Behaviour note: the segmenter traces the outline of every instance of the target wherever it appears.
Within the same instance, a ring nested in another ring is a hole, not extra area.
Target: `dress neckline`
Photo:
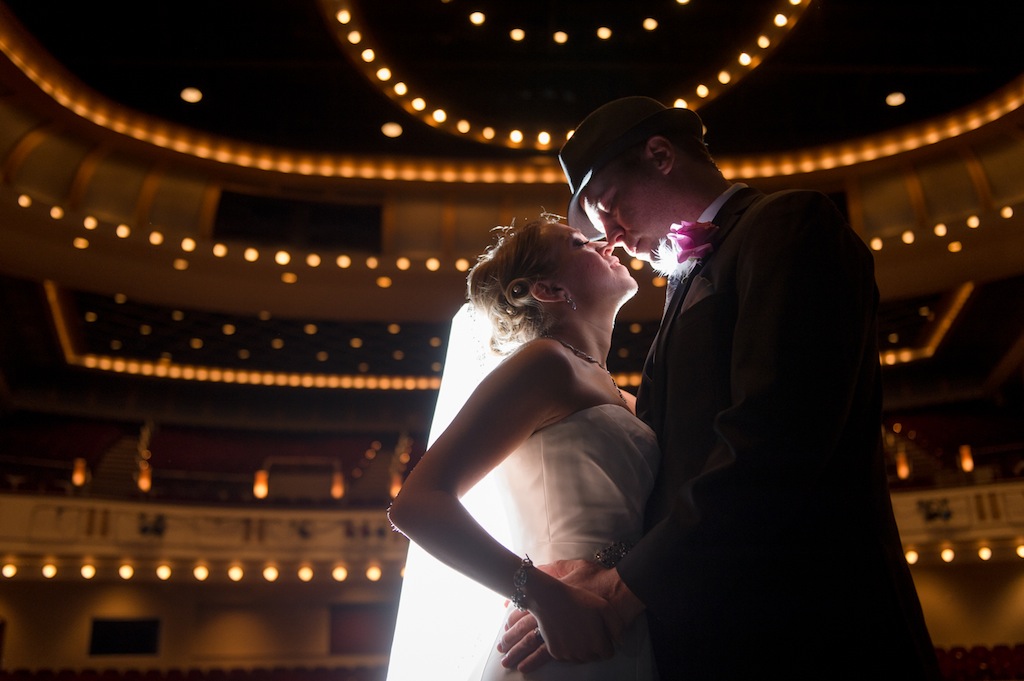
[[[534,432],[537,433],[560,424],[567,421],[580,419],[586,414],[595,410],[603,410],[608,409],[610,414],[621,412],[627,416],[629,422],[638,425],[643,429],[649,431],[652,435],[656,435],[651,427],[632,412],[624,406],[609,402],[585,407],[576,411],[553,423],[547,425]]]

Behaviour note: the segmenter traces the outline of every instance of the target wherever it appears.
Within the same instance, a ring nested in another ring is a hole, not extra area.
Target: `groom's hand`
[[[589,561],[574,560],[557,562],[539,567],[546,573],[560,579],[566,584],[586,590],[608,601],[612,612],[604,619],[613,639],[618,639],[623,629],[644,610],[644,606],[623,583],[614,569],[609,570]],[[506,654],[501,663],[508,668],[516,668],[525,674],[543,666],[553,658],[547,648],[535,633],[538,625],[535,617],[529,613],[516,611],[511,614],[506,624],[506,630],[498,646],[498,651]]]

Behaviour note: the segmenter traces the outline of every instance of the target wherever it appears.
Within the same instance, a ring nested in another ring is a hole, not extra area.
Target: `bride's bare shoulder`
[[[498,366],[491,375],[497,380],[519,385],[530,384],[535,389],[552,390],[559,392],[556,388],[564,390],[570,387],[575,378],[573,363],[557,342],[548,338],[539,338],[524,344],[510,353]]]

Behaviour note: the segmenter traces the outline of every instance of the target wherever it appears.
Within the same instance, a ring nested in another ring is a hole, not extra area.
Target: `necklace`
[[[620,388],[612,375],[605,365],[592,356],[567,342],[557,337],[545,334],[543,337],[554,340],[563,346],[581,359],[597,366],[607,373],[615,389],[624,405],[629,406]]]

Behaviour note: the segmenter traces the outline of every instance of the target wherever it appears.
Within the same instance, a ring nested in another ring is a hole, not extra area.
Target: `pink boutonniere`
[[[711,241],[712,236],[718,228],[715,224],[709,223],[681,221],[683,222],[671,226],[668,235],[668,239],[674,246],[678,258],[678,262],[682,263],[693,258],[703,257],[712,252],[713,248]]]

